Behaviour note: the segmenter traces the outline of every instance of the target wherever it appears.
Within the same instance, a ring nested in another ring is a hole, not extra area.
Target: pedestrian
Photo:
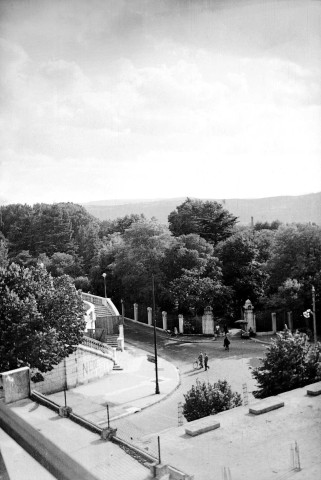
[[[204,358],[204,365],[205,371],[210,368],[208,365],[208,358],[207,353],[205,353]]]
[[[220,328],[218,324],[216,327],[216,334],[218,338],[220,335]]]
[[[230,342],[227,336],[228,335],[225,335],[224,340],[223,346],[226,348],[224,349],[229,351],[229,346]]]
[[[203,368],[203,353],[201,352],[198,357],[199,367],[202,368]]]

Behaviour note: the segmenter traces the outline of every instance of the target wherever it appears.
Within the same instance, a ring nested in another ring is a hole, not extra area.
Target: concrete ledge
[[[175,468],[174,468],[169,465],[168,465],[167,469],[169,476],[170,479],[175,480],[194,480],[194,476],[191,476],[184,473]]]
[[[308,386],[307,393],[308,396],[316,396],[321,394],[321,382],[319,382]]]
[[[185,432],[186,434],[191,436],[195,436],[199,435],[208,431],[214,430],[220,427],[220,423],[216,420],[215,420],[214,416],[211,415],[201,419],[190,422],[185,428]]]
[[[249,409],[249,413],[251,413],[255,415],[263,414],[276,409],[280,408],[284,406],[284,402],[280,400],[277,396],[273,396],[259,401],[253,404]]]

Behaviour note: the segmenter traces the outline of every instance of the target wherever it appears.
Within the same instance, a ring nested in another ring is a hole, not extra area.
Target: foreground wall
[[[45,374],[45,380],[37,383],[31,382],[31,388],[45,394],[54,393],[65,389],[69,389],[101,377],[109,373],[113,368],[114,362],[110,357],[103,353],[85,346],[78,346],[76,351],[57,365],[52,371]]]

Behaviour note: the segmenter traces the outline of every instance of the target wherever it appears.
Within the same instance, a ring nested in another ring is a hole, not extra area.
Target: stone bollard
[[[182,314],[180,314],[178,315],[179,323],[179,333],[182,334],[184,333],[184,318]]]
[[[124,338],[122,337],[118,337],[117,340],[117,346],[118,350],[119,350],[123,352],[124,350]]]
[[[137,321],[138,321],[138,304],[136,303],[134,303],[134,320]]]
[[[151,327],[152,323],[152,309],[151,307],[147,307],[148,322],[148,326],[149,324]]]
[[[156,463],[151,464],[150,468],[153,476],[153,478],[155,478],[159,480],[166,475],[167,475],[168,471],[168,466],[166,465],[161,464],[154,462]]]
[[[66,418],[72,413],[72,408],[68,406],[60,406],[59,409],[59,416]]]
[[[101,439],[106,440],[112,440],[112,438],[116,435],[117,429],[118,428],[114,428],[108,427],[107,428],[103,428],[101,434]]]
[[[167,312],[165,311],[162,312],[163,329],[165,332],[167,329]]]

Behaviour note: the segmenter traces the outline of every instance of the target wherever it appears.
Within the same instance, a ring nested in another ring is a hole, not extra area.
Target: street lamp
[[[104,280],[104,286],[105,298],[107,298],[106,289],[106,273],[103,273],[102,276]]]
[[[156,328],[156,317],[155,296],[154,277],[154,273],[152,276],[152,286],[153,306],[153,320],[154,340],[154,347],[155,367],[155,378],[156,376],[155,383],[155,394],[160,394],[158,378],[158,368],[157,353],[157,349]]]

